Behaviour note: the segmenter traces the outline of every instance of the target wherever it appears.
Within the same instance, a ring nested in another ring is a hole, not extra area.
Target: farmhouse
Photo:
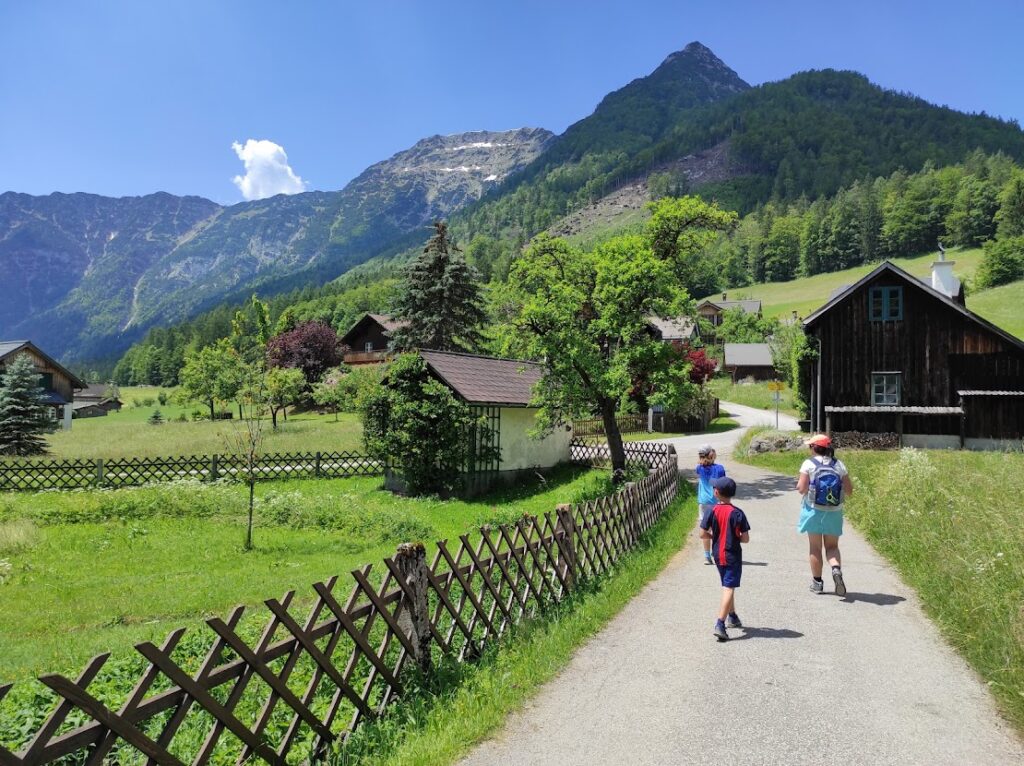
[[[769,380],[776,377],[770,346],[766,343],[725,343],[724,348],[723,368],[729,372],[733,382],[747,378],[752,378],[756,380]]]
[[[714,328],[721,324],[725,312],[731,310],[740,310],[746,313],[754,314],[760,317],[762,313],[762,302],[756,299],[728,300],[727,293],[722,293],[721,300],[713,301],[709,298],[703,300],[697,305],[696,310],[699,317],[708,321]]]
[[[987,448],[1004,446],[1024,438],[1024,342],[972,313],[964,304],[962,287],[951,271],[954,262],[941,259],[934,263],[930,283],[920,281],[888,261],[883,263],[855,284],[848,287],[804,320],[804,329],[820,357],[804,371],[809,376],[812,429],[834,431],[894,432],[908,446]]]
[[[657,339],[667,343],[690,344],[700,340],[700,336],[697,323],[688,317],[682,317],[670,319],[664,319],[651,315],[647,320],[649,329]]]
[[[473,481],[484,486],[500,479],[511,480],[521,472],[550,467],[569,460],[570,429],[560,428],[540,439],[531,438],[530,431],[534,428],[537,408],[530,406],[533,388],[542,376],[542,366],[532,362],[486,357],[461,353],[423,350],[419,352],[431,373],[490,423],[488,447],[497,447],[500,457],[491,463],[472,466],[470,473],[477,474]]]
[[[356,322],[353,326],[340,340],[351,350],[345,353],[343,359],[344,363],[351,366],[366,364],[377,364],[386,361],[392,332],[402,326],[403,322],[396,320],[389,315],[367,313]]]
[[[65,431],[71,429],[72,409],[76,391],[86,388],[87,384],[43,352],[30,341],[19,341],[0,341],[0,373],[19,355],[26,354],[31,357],[40,375],[40,386],[44,391],[44,401],[48,406],[48,411],[50,418],[58,422]]]
[[[106,416],[110,411],[120,411],[122,404],[111,384],[90,384],[85,389],[76,393],[73,405],[73,417],[78,418]]]

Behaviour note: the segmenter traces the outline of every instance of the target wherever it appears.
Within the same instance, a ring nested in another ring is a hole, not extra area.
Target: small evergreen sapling
[[[163,425],[165,421],[164,417],[159,409],[155,409],[147,420],[148,425],[156,426]]]
[[[0,380],[0,454],[25,456],[30,455],[45,454],[47,445],[43,435],[55,429],[55,424],[47,418],[47,408],[42,399],[44,392],[39,385],[39,374],[31,358],[26,354],[22,354],[9,364],[5,373]]]

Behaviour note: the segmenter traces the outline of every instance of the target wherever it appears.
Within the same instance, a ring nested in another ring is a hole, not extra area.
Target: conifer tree
[[[407,324],[392,334],[395,348],[405,350],[417,348],[449,351],[472,350],[481,343],[480,328],[485,319],[478,275],[475,269],[468,264],[461,252],[450,240],[446,222],[440,221],[434,224],[435,233],[428,242],[422,254],[407,267],[402,291],[397,301],[395,316]]]
[[[0,380],[0,454],[26,456],[46,453],[46,442],[42,435],[53,430],[53,424],[47,417],[47,408],[42,399],[44,393],[39,384],[39,374],[31,358],[23,353],[7,366],[6,372]]]

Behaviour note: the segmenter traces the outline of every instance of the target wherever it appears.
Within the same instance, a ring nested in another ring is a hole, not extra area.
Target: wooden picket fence
[[[545,611],[587,580],[604,574],[647,533],[676,496],[678,475],[675,452],[670,445],[631,445],[632,461],[648,465],[648,475],[613,495],[496,527],[483,526],[477,536],[438,542],[429,560],[423,544],[405,544],[382,563],[376,585],[369,565],[352,572],[353,585],[347,590],[338,576],[312,586],[316,596],[304,617],[297,614],[294,591],[264,602],[271,615],[259,635],[240,628],[245,608],[239,606],[225,619],[209,619],[206,657],[191,673],[175,654],[187,631],[175,630],[159,645],[147,641],[135,647],[146,663],[131,692],[112,700],[108,684],[95,683],[110,655],[96,656],[75,680],[56,673],[39,678],[60,700],[43,724],[24,727],[17,752],[0,747],[1,766],[62,762],[95,765],[106,763],[207,764],[260,760],[272,764],[321,761],[362,723],[380,717],[391,701],[402,695],[411,672],[429,673],[442,661],[469,661],[523,620]],[[0,685],[0,705],[12,687]]]
[[[245,460],[240,455],[215,455],[127,458],[123,459],[0,461],[0,490],[72,489],[86,487],[119,487],[190,479],[207,481],[218,480],[243,480],[246,473]],[[321,452],[264,453],[257,459],[254,471],[259,479],[303,478],[340,478],[382,475],[385,468],[381,462],[357,452]]]

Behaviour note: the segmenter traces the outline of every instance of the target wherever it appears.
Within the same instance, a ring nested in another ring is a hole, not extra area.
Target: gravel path
[[[882,558],[850,527],[842,540],[848,597],[809,594],[805,541],[794,529],[798,508],[793,479],[733,462],[730,452],[739,432],[674,439],[685,474],[692,474],[698,443],[712,442],[740,489],[735,503],[746,511],[753,527],[736,608],[748,629],[731,631],[734,640],[718,645],[711,634],[720,593],[716,570],[703,565],[694,535],[666,568],[521,711],[509,717],[502,732],[476,748],[462,763],[484,766],[535,764],[1024,764],[1024,744],[999,718],[983,683],[941,639],[914,596]],[[768,421],[768,414],[723,402],[744,426]]]

